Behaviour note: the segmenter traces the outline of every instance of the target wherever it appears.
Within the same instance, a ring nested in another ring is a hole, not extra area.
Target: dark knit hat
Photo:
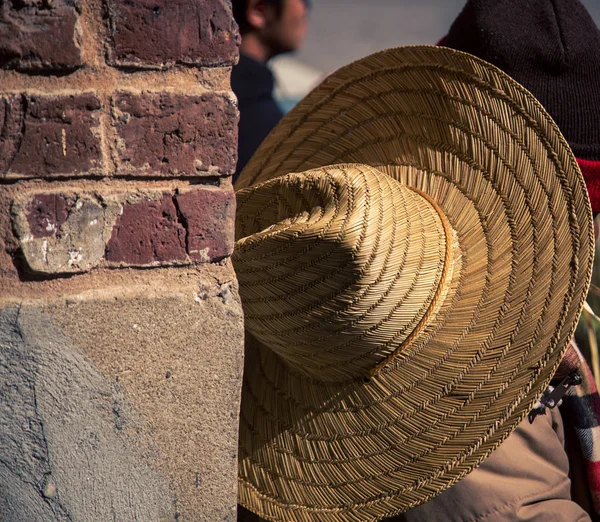
[[[440,43],[445,46],[470,53],[495,65],[507,73],[533,93],[554,119],[577,157],[587,182],[594,212],[600,212],[600,31],[580,0],[469,0],[451,27],[447,36]]]

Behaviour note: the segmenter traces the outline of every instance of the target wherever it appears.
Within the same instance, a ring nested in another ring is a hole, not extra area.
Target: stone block
[[[0,512],[3,521],[19,522],[100,521],[116,520],[123,522],[176,520],[173,495],[169,489],[169,480],[150,466],[160,460],[160,452],[147,444],[151,441],[141,416],[131,405],[120,386],[101,372],[74,344],[74,339],[67,337],[38,306],[14,305],[0,308],[0,380],[3,384],[0,418]]]
[[[114,156],[118,175],[144,175],[178,177],[217,176],[233,173],[237,159],[236,143],[237,139],[237,111],[231,98],[218,94],[188,95],[163,92],[144,92],[139,94],[128,92],[117,92],[113,99],[113,123],[117,137],[114,147]]]
[[[30,178],[38,178],[58,176],[79,176],[94,173],[101,167],[100,111],[101,103],[96,94],[88,93],[65,95],[47,95],[11,94],[0,97],[0,172],[3,177]]]
[[[233,19],[229,2],[222,0],[124,0],[106,0],[110,19],[111,44],[109,54],[109,62],[113,65],[140,68],[163,68],[178,64],[201,66],[233,64],[237,59],[239,40],[238,28]]]
[[[80,42],[78,3],[72,0],[5,0],[2,4],[2,11],[0,15],[0,67],[35,72],[41,72],[51,70],[74,70],[82,65]]]
[[[94,194],[78,193],[41,193],[39,194],[25,194],[13,201],[12,208],[14,228],[18,238],[21,251],[30,270],[37,273],[58,274],[85,272],[98,265],[104,260],[105,246],[121,208],[117,202],[99,200]]]

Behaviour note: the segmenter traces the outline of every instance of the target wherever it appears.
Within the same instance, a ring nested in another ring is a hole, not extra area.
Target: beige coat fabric
[[[555,409],[537,417],[532,424],[526,418],[497,450],[490,455],[481,465],[456,484],[430,501],[398,517],[390,518],[387,522],[590,522],[590,517],[580,506],[571,499],[571,482],[569,478],[569,460],[564,448],[565,442],[563,422],[559,410]]]

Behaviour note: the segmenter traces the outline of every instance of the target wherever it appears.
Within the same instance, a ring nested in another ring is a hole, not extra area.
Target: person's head
[[[239,25],[242,38],[241,50],[261,60],[266,60],[280,54],[297,50],[301,45],[306,34],[308,26],[308,20],[309,0],[232,0],[234,18]]]

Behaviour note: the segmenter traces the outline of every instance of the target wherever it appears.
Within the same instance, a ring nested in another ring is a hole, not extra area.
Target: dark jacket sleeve
[[[239,136],[238,134],[238,161],[233,180],[235,182],[239,174],[260,144],[282,117],[282,112],[272,98],[266,98],[245,107],[240,107]]]

